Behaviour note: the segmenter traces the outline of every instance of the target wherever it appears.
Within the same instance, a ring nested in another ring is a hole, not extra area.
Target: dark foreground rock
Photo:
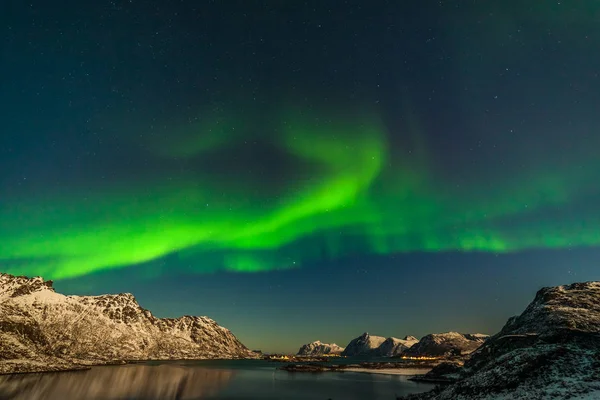
[[[589,399],[600,398],[600,282],[588,282],[543,289],[538,292],[534,300],[520,316],[509,319],[502,331],[485,342],[471,357],[460,372],[456,383],[425,394],[409,396],[405,399],[421,400],[514,399]]]
[[[45,281],[41,278],[18,277],[0,273],[0,373],[14,373],[71,370],[93,365],[132,360],[238,358],[256,358],[256,354],[250,351],[228,330],[207,317],[186,316],[178,318],[157,318],[149,311],[142,308],[131,294],[92,296],[65,296],[54,291],[51,281]]]

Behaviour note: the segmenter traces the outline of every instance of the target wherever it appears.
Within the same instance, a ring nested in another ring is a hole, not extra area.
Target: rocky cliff
[[[178,318],[157,318],[149,311],[142,308],[131,294],[92,296],[66,296],[55,292],[50,281],[45,281],[41,278],[16,277],[8,274],[0,274],[0,373],[43,371],[68,369],[83,365],[119,360],[164,359],[242,358],[255,356],[228,330],[207,317],[186,316]]]
[[[297,354],[299,356],[317,356],[327,354],[341,354],[344,350],[344,348],[339,346],[335,343],[331,344],[323,343],[319,341],[315,341],[301,346]]]
[[[459,374],[457,382],[445,388],[426,394],[407,397],[411,399],[444,400],[491,399],[591,399],[600,398],[600,282],[588,282],[541,289],[533,301],[520,316],[510,318],[501,332],[490,338],[473,354]]]

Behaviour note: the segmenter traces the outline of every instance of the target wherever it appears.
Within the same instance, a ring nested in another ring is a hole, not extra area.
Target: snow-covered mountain
[[[392,337],[386,339],[377,349],[376,353],[380,356],[389,357],[399,355],[403,353],[407,350],[412,347],[420,341],[412,336],[407,336],[403,339],[400,339]]]
[[[342,351],[342,356],[358,356],[373,355],[379,346],[385,342],[386,338],[379,336],[373,336],[365,332],[360,336],[354,339],[348,344],[343,352]]]
[[[420,341],[412,336],[407,336],[403,339],[400,339],[392,337],[387,338],[379,336],[373,336],[366,332],[360,336],[350,341],[341,355],[344,356],[357,356],[388,357],[398,355],[404,352]]]
[[[463,334],[455,332],[445,332],[447,333],[430,334],[422,337],[420,341],[409,349],[404,352],[403,355],[410,356],[436,356],[459,355],[465,355],[474,351],[484,343],[488,336],[483,334]]]
[[[34,278],[20,277],[0,273],[0,372],[25,372],[41,370],[57,370],[71,368],[79,364],[92,364],[115,360],[237,358],[256,357],[229,330],[220,326],[208,317],[185,316],[178,318],[157,318],[149,311],[142,308],[131,294],[92,296],[66,296],[55,292],[50,281],[45,281],[39,277]]]
[[[327,354],[341,354],[344,350],[344,348],[339,346],[335,343],[331,344],[323,343],[319,341],[315,341],[301,346],[297,354],[299,356],[317,356]]]
[[[477,398],[482,400],[505,399],[600,399],[600,282],[588,282],[541,289],[533,301],[520,316],[510,318],[501,332],[488,339],[480,348],[473,353],[460,373],[458,382],[438,391],[420,395],[407,396],[408,399],[437,400],[464,400]]]

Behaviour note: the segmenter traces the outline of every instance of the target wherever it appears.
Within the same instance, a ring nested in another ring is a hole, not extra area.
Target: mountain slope
[[[118,360],[156,359],[234,358],[255,357],[229,330],[206,317],[185,316],[178,318],[155,318],[150,311],[141,308],[132,294],[92,296],[65,296],[54,291],[51,281],[45,281],[41,278],[16,277],[8,274],[0,274],[0,373],[58,370],[75,367],[82,364],[90,364]]]
[[[491,399],[548,399],[552,398],[587,399],[600,398],[600,282],[588,282],[541,289],[533,301],[520,316],[510,318],[500,333],[487,340],[471,357],[465,364],[458,382],[442,390],[425,394],[406,397],[412,399],[444,400]]]
[[[297,354],[299,356],[315,356],[327,354],[339,354],[343,352],[345,348],[338,346],[336,343],[330,344],[323,343],[319,341],[315,341],[301,346]]]

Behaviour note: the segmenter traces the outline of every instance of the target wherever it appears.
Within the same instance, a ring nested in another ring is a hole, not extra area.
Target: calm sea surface
[[[0,377],[0,399],[55,400],[85,399],[90,400],[200,399],[241,400],[299,399],[306,400],[351,400],[356,399],[395,400],[395,396],[426,391],[431,389],[433,385],[411,382],[406,377],[375,374],[330,372],[318,374],[292,373],[275,369],[282,364],[256,360],[219,360],[219,361],[167,362],[117,366],[95,367],[88,371],[42,374],[10,375]]]

